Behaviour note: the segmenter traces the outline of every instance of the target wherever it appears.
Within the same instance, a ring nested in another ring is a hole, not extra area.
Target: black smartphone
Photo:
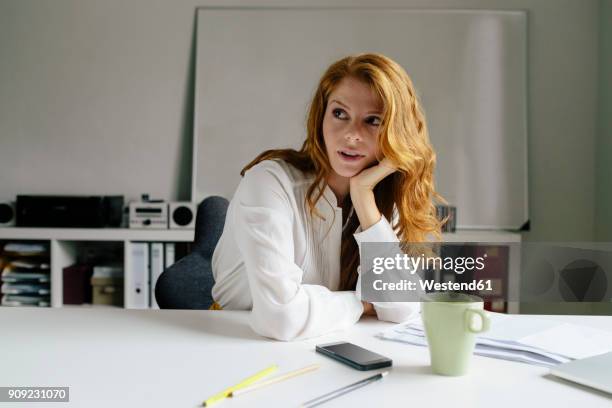
[[[316,347],[316,351],[359,370],[363,371],[392,366],[392,360],[379,354],[373,352],[351,343],[345,342],[336,342],[317,346]]]

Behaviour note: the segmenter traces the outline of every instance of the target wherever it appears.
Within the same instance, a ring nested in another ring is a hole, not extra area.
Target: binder
[[[66,305],[70,304],[77,305],[92,302],[92,289],[90,281],[93,274],[93,268],[91,265],[83,264],[75,264],[70,266],[63,268],[63,304]]]
[[[175,263],[175,243],[165,243],[164,246],[165,251],[165,255],[164,258],[165,262],[164,264],[165,268],[169,268],[171,266]]]
[[[136,243],[131,243],[130,249],[131,263],[132,267],[127,277],[127,289],[126,308],[139,309],[145,309],[149,308],[149,283],[150,279],[149,256],[149,244],[138,242]]]
[[[151,308],[159,309],[158,305],[155,298],[155,285],[157,280],[164,270],[164,243],[155,242],[150,244],[150,249],[151,259],[150,263],[151,267],[150,294],[150,302]]]

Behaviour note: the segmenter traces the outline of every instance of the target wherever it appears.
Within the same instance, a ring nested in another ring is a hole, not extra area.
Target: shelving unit
[[[194,238],[194,230],[142,230],[122,228],[112,229],[47,228],[31,228],[9,227],[0,229],[0,241],[50,241],[51,269],[51,307],[63,307],[63,268],[72,265],[76,260],[79,243],[86,242],[92,243],[99,242],[115,242],[123,246],[124,282],[128,281],[127,277],[131,269],[130,249],[133,242],[192,242]],[[470,242],[507,243],[519,243],[522,236],[518,233],[499,231],[486,231],[466,230],[453,233],[443,233],[443,242]],[[508,287],[511,299],[517,299],[520,286],[520,254],[511,247],[509,265]],[[508,302],[508,313],[518,313],[518,302]],[[128,296],[128,291],[126,287],[124,293]]]
[[[79,244],[86,242],[94,244],[98,241],[100,244],[113,242],[123,246],[124,277],[130,273],[131,261],[129,255],[132,242],[192,242],[194,238],[194,230],[142,230],[122,228],[110,229],[51,228],[31,228],[9,227],[0,229],[0,241],[50,241],[51,272],[51,307],[63,307],[63,269],[75,263],[78,253]],[[124,292],[128,297],[128,290],[124,286]],[[128,279],[123,280],[127,283]]]

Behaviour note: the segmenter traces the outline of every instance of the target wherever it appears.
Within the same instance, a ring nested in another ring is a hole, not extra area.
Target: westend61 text
[[[420,290],[429,292],[434,291],[492,291],[492,287],[491,280],[476,280],[469,282],[436,282],[433,280],[419,280]],[[412,291],[417,290],[417,283],[413,281],[403,280],[396,282],[384,282],[381,280],[375,280],[373,283],[374,290],[379,291]]]

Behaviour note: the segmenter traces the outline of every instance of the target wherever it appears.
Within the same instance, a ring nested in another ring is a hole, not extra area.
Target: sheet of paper
[[[612,351],[612,333],[594,328],[524,316],[514,316],[495,313],[489,313],[492,322],[490,331],[477,336],[476,341],[475,354],[491,357],[540,365],[549,366]],[[415,320],[397,325],[379,334],[380,338],[397,341],[420,346],[428,346],[422,322]]]

